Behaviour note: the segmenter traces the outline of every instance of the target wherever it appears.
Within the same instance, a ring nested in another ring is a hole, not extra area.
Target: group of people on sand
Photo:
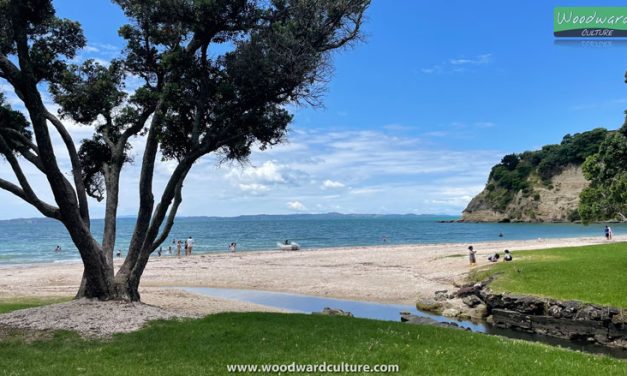
[[[182,247],[184,251],[184,256],[191,256],[194,244],[194,240],[192,236],[190,236],[185,240],[184,241],[173,239],[172,243],[168,248],[169,253],[171,254],[172,248],[173,247],[177,248],[176,249],[176,253],[178,258],[179,256],[180,258]]]
[[[191,256],[194,243],[194,240],[192,236],[189,236],[186,240],[182,241],[182,240],[173,239],[171,244],[168,247],[168,254],[171,255],[173,254],[173,250],[175,247],[177,257],[181,257],[181,250],[184,249],[184,256]],[[162,256],[163,252],[162,246],[157,252],[158,256]]]
[[[472,245],[468,247],[469,254],[469,258],[470,266],[472,266],[476,265],[476,254],[477,252]],[[488,261],[495,263],[499,261],[501,258],[500,254],[497,252],[488,257]],[[506,262],[512,261],[514,259],[513,258],[510,251],[506,249],[504,252],[503,260]]]

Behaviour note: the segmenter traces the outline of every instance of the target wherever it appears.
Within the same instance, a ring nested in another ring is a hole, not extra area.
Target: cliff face
[[[526,191],[520,190],[514,193],[513,199],[502,209],[491,197],[489,188],[491,181],[481,193],[474,197],[463,212],[462,220],[470,222],[499,222],[503,221],[520,222],[567,222],[573,219],[572,215],[577,209],[579,202],[579,194],[590,183],[584,178],[580,166],[570,165],[551,178],[551,184],[547,185],[535,176],[529,176],[527,180],[531,189]]]

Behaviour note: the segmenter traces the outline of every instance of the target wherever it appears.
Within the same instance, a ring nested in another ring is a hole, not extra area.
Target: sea
[[[237,252],[277,250],[277,244],[286,240],[298,243],[304,251],[320,248],[357,246],[446,243],[472,243],[481,241],[524,240],[543,238],[602,237],[604,225],[555,224],[487,223],[455,223],[457,217],[429,215],[359,215],[322,214],[318,215],[260,215],[223,218],[217,217],[183,217],[177,219],[168,240],[162,245],[162,257],[170,256],[169,247],[175,254],[174,240],[183,240],[190,236],[194,237],[194,254],[227,252],[230,242],[237,242]],[[20,264],[69,262],[79,260],[79,255],[63,225],[53,220],[42,219],[20,219],[0,221],[0,266]],[[118,218],[116,247],[125,255],[135,223],[134,218]],[[98,240],[102,237],[103,220],[92,220],[92,228]],[[627,224],[611,224],[615,235],[627,235]],[[57,244],[62,248],[61,252],[53,252]]]

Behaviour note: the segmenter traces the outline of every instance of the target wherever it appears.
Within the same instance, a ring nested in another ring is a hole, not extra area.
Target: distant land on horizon
[[[403,214],[348,214],[333,212],[328,213],[308,214],[303,213],[287,214],[261,214],[230,216],[185,216],[177,217],[177,220],[203,219],[214,220],[261,220],[284,219],[327,219],[350,218],[404,218],[411,217],[441,219],[453,219],[460,218],[460,216],[443,214],[415,214],[411,213]],[[53,219],[42,217],[33,217],[29,218],[17,218],[0,220],[0,222],[44,221],[57,221]],[[129,215],[117,216],[117,219],[135,219],[137,216]],[[95,218],[91,220],[103,220],[103,218]]]

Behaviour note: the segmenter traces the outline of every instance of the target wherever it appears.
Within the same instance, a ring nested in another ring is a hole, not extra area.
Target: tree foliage
[[[592,183],[581,194],[580,198],[579,213],[585,224],[593,221],[616,220],[627,221],[627,122],[619,131],[609,134],[601,145],[598,152],[588,157],[583,165],[584,176]]]
[[[91,60],[76,64],[77,54],[86,44],[79,22],[58,18],[50,0],[0,0],[0,79],[7,81],[24,104],[28,118],[4,105],[0,108],[0,151],[11,165],[19,184],[0,179],[0,187],[31,203],[45,215],[62,221],[78,248],[86,268],[79,296],[139,299],[138,284],[149,256],[167,237],[182,199],[181,189],[186,176],[196,161],[210,153],[219,153],[224,159],[245,161],[256,147],[262,149],[283,142],[292,116],[288,110],[290,104],[320,104],[322,91],[331,71],[331,53],[358,41],[368,0],[116,0],[129,21],[118,30],[126,45],[120,56],[105,66]],[[114,248],[120,172],[132,154],[129,140],[133,137],[145,137],[138,188],[139,207],[136,225],[124,263],[117,273],[113,272],[112,253]],[[21,169],[16,151],[46,176],[55,199],[54,205],[41,201]],[[87,196],[106,201],[105,226],[102,242],[97,242],[91,231]],[[158,158],[175,162],[173,171],[162,193],[154,192],[152,180]],[[59,168],[50,135],[51,130],[61,135],[72,165],[71,175]],[[76,147],[62,119],[92,127],[93,135]],[[41,91],[45,86],[59,109],[58,114],[50,113],[44,104]]]

